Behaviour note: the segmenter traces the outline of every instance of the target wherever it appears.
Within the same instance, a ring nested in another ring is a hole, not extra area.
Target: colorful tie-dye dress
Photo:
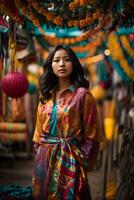
[[[33,200],[90,200],[90,192],[87,177],[87,170],[90,166],[91,157],[86,156],[86,154],[82,152],[81,147],[85,142],[86,140],[90,140],[99,143],[100,139],[100,132],[98,126],[97,110],[96,106],[95,101],[90,92],[86,89],[82,87],[78,88],[71,86],[62,92],[60,96],[58,101],[54,101],[54,91],[52,91],[52,97],[43,103],[45,104],[39,103],[37,113],[37,117],[35,130],[33,140],[34,142],[39,144],[39,146],[35,158],[34,170],[33,175]]]

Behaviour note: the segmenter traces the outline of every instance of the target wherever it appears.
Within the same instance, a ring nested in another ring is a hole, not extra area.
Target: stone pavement
[[[33,160],[20,159],[16,161],[15,160],[14,167],[12,162],[12,164],[7,162],[7,163],[0,167],[0,185],[10,185],[12,184],[24,186],[31,186],[31,180],[33,165]],[[95,170],[97,171],[90,172],[88,173],[88,177],[91,190],[91,192],[93,200],[101,200],[101,196],[102,178],[102,174],[101,170]]]

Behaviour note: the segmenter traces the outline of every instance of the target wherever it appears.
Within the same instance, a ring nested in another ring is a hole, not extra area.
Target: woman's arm
[[[84,97],[83,102],[82,117],[83,125],[82,123],[83,137],[83,142],[81,148],[82,151],[88,160],[88,168],[89,170],[93,169],[99,150],[99,144],[101,140],[101,133],[99,124],[97,108],[95,100],[89,91],[87,91]]]

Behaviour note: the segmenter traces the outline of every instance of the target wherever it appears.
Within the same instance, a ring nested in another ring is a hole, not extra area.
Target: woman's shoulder
[[[78,87],[77,90],[77,92],[85,95],[87,94],[88,95],[92,95],[90,91],[91,90],[84,87]]]
[[[85,97],[92,99],[94,99],[94,98],[91,92],[89,91],[91,90],[84,87],[80,87],[78,88],[77,89],[77,93],[82,96]]]
[[[88,89],[84,87],[78,87],[77,90],[78,93],[84,93],[88,92]]]

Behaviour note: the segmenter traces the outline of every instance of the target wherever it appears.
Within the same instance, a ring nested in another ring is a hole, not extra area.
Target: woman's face
[[[69,56],[67,51],[63,49],[58,49],[60,50],[57,50],[53,58],[52,63],[52,68],[55,75],[59,78],[69,78],[73,70],[73,65],[71,60]]]

